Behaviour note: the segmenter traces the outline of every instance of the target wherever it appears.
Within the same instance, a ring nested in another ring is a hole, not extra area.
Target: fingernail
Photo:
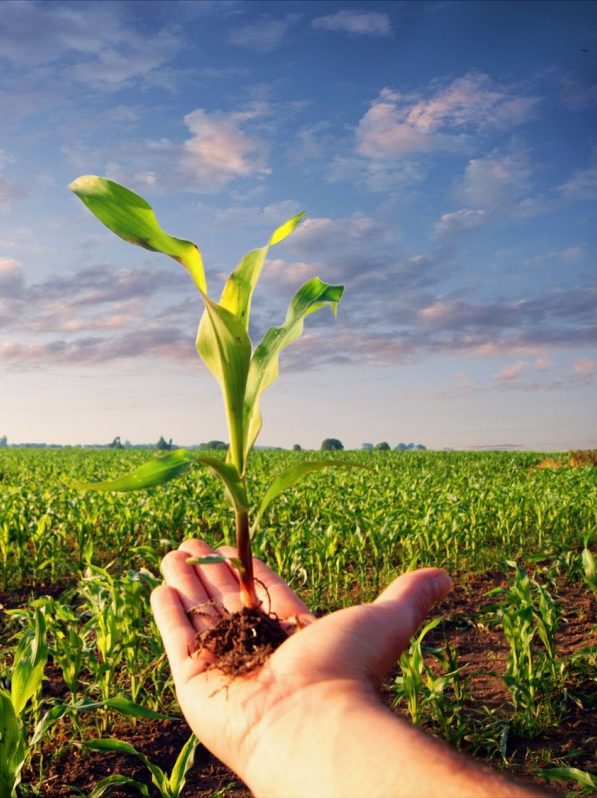
[[[452,587],[452,580],[446,572],[442,571],[435,575],[434,580],[434,586],[438,592],[447,593]]]

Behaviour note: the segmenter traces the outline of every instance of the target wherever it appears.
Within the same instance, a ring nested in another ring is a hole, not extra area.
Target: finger
[[[190,616],[191,624],[197,632],[211,626],[218,616],[217,610],[209,605],[211,600],[194,567],[186,562],[189,553],[177,549],[166,554],[161,563],[161,570],[167,585],[175,589],[179,596],[180,602],[187,614],[193,607],[195,611]]]
[[[375,673],[380,679],[392,667],[433,606],[447,594],[451,588],[452,582],[447,573],[439,569],[428,568],[404,574],[390,584],[370,606],[371,615],[374,619],[370,632],[377,637],[377,655],[371,663]]]
[[[226,563],[209,564],[192,566],[198,576],[211,600],[217,604],[223,605],[230,613],[240,610],[242,606],[240,599],[239,582],[232,570]],[[179,550],[185,552],[186,556],[203,557],[219,553],[215,551],[205,542],[198,540],[187,540],[180,545]]]
[[[253,560],[254,576],[256,580],[256,589],[264,610],[275,612],[281,619],[290,619],[295,617],[303,624],[311,622],[314,618],[305,604],[301,601],[280,576],[259,560],[255,558]],[[231,547],[224,546],[217,549],[223,556],[230,557],[236,556],[236,550]]]
[[[151,598],[151,606],[175,680],[193,648],[195,642],[196,632],[187,615],[177,590],[163,583],[152,591]]]

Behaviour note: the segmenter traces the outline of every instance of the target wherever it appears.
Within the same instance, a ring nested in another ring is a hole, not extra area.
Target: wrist
[[[282,698],[273,701],[269,710],[247,735],[241,777],[257,798],[297,798],[306,796],[343,794],[338,788],[338,775],[343,776],[338,750],[349,726],[349,735],[359,735],[354,723],[358,717],[386,712],[374,691],[368,691],[360,681],[346,679],[307,685],[296,690],[285,690]]]

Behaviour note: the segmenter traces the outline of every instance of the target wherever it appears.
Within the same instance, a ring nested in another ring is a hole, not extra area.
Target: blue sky
[[[262,445],[318,447],[323,437],[338,437],[348,448],[367,442],[421,442],[434,448],[502,446],[545,449],[597,447],[596,397],[597,4],[586,2],[262,2],[231,0],[197,2],[70,2],[3,0],[0,29],[0,432],[12,441],[107,442],[117,435],[137,443],[170,436],[181,445],[227,436],[218,388],[193,350],[201,305],[186,273],[171,260],[126,244],[103,228],[65,187],[80,174],[101,174],[123,183],[149,199],[166,231],[195,241],[202,250],[214,296],[244,251],[263,244],[282,221],[304,208],[308,217],[292,237],[273,249],[254,306],[253,340],[282,319],[295,288],[314,275],[347,286],[336,322],[327,312],[308,318],[304,337],[282,355],[280,380],[264,396]]]

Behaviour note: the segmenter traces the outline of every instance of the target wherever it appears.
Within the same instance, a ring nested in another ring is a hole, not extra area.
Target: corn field
[[[456,589],[411,642],[384,688],[385,699],[399,713],[465,751],[487,759],[492,765],[573,796],[594,793],[597,640],[595,544],[597,537],[597,469],[589,464],[572,467],[566,454],[551,455],[547,469],[539,453],[342,452],[342,457],[369,465],[368,469],[342,469],[316,474],[282,496],[268,510],[254,539],[254,553],[279,572],[317,614],[369,600],[400,571],[433,564],[449,570]],[[181,719],[158,634],[149,611],[149,592],[160,580],[159,559],[186,538],[201,537],[213,546],[234,542],[233,516],[215,479],[199,467],[164,486],[136,494],[79,492],[73,483],[115,477],[147,459],[147,452],[100,450],[14,450],[0,452],[0,583],[2,654],[0,661],[0,796],[140,795],[165,796],[249,795],[233,776],[208,759]],[[252,455],[249,486],[255,504],[268,477],[310,452],[260,451]]]

